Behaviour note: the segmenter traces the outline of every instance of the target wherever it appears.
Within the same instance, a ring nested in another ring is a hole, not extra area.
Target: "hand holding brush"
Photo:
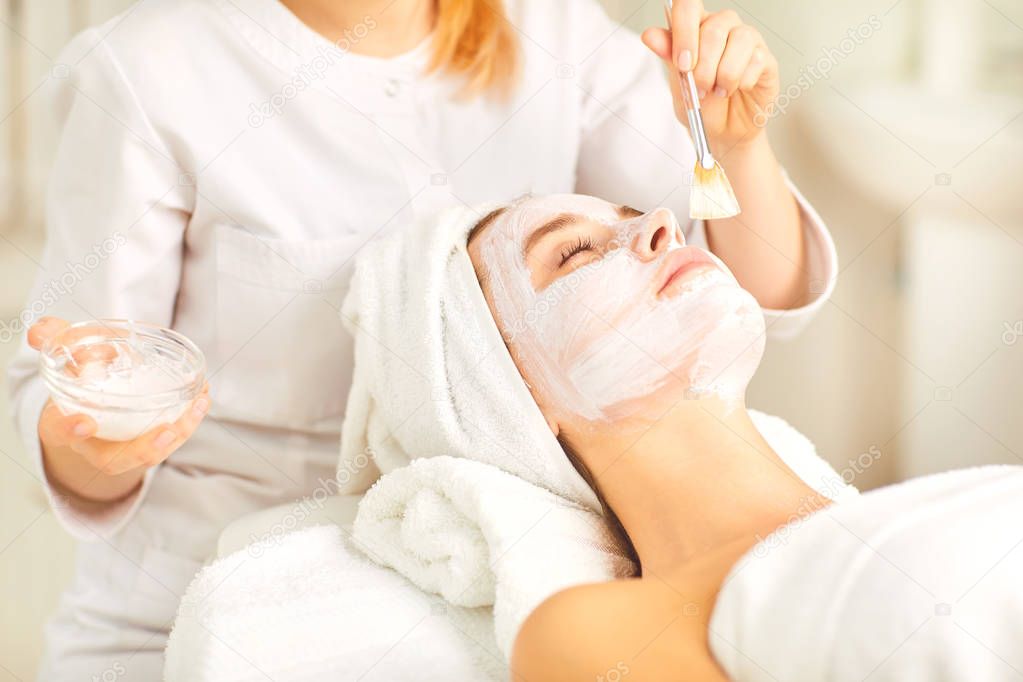
[[[734,151],[753,146],[764,133],[769,105],[778,94],[779,80],[777,63],[757,31],[744,23],[733,10],[708,14],[700,0],[665,0],[670,29],[647,29],[642,38],[650,49],[669,64],[670,78],[677,118],[689,127],[697,158],[691,195],[691,218],[710,219],[728,218],[739,213],[739,206],[721,163]]]

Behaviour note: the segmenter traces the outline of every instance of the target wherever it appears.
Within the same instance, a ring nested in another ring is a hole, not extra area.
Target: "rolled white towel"
[[[354,525],[354,537],[368,555],[403,574],[424,591],[439,594],[452,604],[465,607],[494,606],[494,630],[499,649],[508,656],[519,627],[531,611],[547,597],[570,586],[634,575],[635,567],[598,514],[489,465],[464,459],[443,456],[418,460],[385,476],[363,497]]]

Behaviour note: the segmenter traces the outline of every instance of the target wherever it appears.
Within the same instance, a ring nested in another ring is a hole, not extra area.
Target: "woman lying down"
[[[414,457],[444,454],[460,448],[567,496],[585,480],[638,559],[638,577],[563,589],[536,608],[518,631],[511,660],[512,673],[529,682],[606,679],[675,680],[774,679],[1015,679],[1022,674],[1023,602],[1017,576],[1023,564],[1023,468],[993,467],[930,477],[837,503],[795,473],[756,427],[745,406],[745,390],[762,357],[765,327],[761,309],[716,257],[686,243],[675,217],[664,209],[645,214],[588,196],[563,195],[522,199],[479,218],[466,211],[450,213],[432,233],[412,232],[409,237],[446,248],[448,263],[420,281],[396,316],[399,329],[424,316],[432,342],[445,344],[442,370],[420,367],[425,400],[415,399],[385,427],[376,457],[389,469],[386,441],[401,440]],[[410,365],[406,346],[381,349],[379,336],[374,343],[357,343],[357,370],[374,362]],[[380,283],[361,262],[346,312],[359,330],[359,300]],[[343,453],[366,443],[352,426],[366,415],[352,403]],[[406,242],[407,259],[428,258],[431,246]],[[535,405],[500,416],[526,389]],[[547,449],[529,433],[538,427],[562,447]],[[485,329],[491,316],[505,343],[489,344]],[[502,377],[503,386],[473,395],[470,388]],[[476,432],[453,435],[453,422],[473,422]],[[443,400],[436,393],[449,394],[470,391],[470,398]],[[563,483],[568,461],[578,473],[574,482]],[[408,396],[376,394],[377,404]]]

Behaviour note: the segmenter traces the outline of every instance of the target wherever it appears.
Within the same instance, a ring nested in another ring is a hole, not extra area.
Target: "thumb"
[[[51,317],[43,317],[30,327],[27,335],[29,345],[36,350],[40,350],[45,343],[56,335],[61,331],[70,325],[70,323],[62,319]]]

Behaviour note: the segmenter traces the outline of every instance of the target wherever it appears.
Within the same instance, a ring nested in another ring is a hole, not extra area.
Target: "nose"
[[[665,252],[674,244],[681,246],[685,244],[684,235],[673,214],[669,209],[659,208],[637,219],[638,224],[631,242],[631,248],[640,259],[645,261],[655,259]]]

